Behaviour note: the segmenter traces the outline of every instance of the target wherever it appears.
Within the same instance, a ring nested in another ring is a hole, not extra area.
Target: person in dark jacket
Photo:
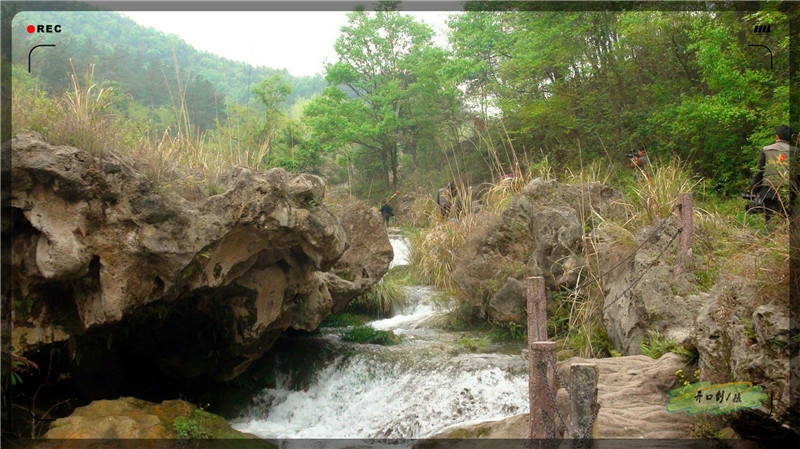
[[[381,205],[380,212],[385,221],[387,227],[388,227],[389,221],[392,216],[394,216],[393,209],[389,204],[393,199],[399,195],[400,191],[396,191]]]
[[[632,158],[631,159],[631,163],[633,168],[639,168],[646,171],[649,160],[647,156],[645,147],[640,145],[641,146],[637,147]]]
[[[387,227],[388,227],[389,222],[390,218],[395,215],[394,214],[392,208],[387,204],[382,204],[384,205],[380,208],[380,212],[384,219]]]
[[[792,146],[789,142],[792,136],[792,129],[787,125],[781,125],[776,128],[776,142],[761,149],[757,164],[757,171],[751,182],[751,192],[757,196],[756,202],[761,204],[764,209],[765,223],[769,224],[772,216],[776,214],[788,216],[790,205],[794,203],[800,183],[797,173],[791,173],[790,165],[799,151],[797,147]]]

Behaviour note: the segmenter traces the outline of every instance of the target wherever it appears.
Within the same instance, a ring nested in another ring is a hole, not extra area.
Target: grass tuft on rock
[[[402,341],[401,337],[396,335],[391,331],[377,330],[369,325],[359,325],[344,329],[340,333],[342,340],[355,343],[364,344],[374,344],[386,346],[397,345]]]

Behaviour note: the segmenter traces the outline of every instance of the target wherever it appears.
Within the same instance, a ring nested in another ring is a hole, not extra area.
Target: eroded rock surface
[[[676,370],[687,368],[674,354],[669,353],[657,360],[644,356],[633,356],[598,359],[571,358],[557,364],[558,376],[565,384],[569,382],[570,365],[578,363],[597,364],[599,374],[598,383],[598,401],[600,407],[596,422],[596,430],[592,437],[606,439],[631,438],[651,440],[658,439],[676,439],[691,438],[689,415],[682,413],[670,413],[666,411],[669,390],[677,386]],[[434,438],[522,439],[527,437],[529,414],[522,414],[504,420],[482,423],[454,430]],[[565,389],[560,388],[556,397],[557,412],[565,421],[569,421],[569,396]],[[564,427],[557,417],[559,426],[557,438],[563,437]],[[424,447],[439,447],[435,443]]]
[[[636,236],[636,247],[613,252],[603,247],[603,239],[599,237],[598,254],[601,267],[618,267],[615,273],[605,278],[606,297],[603,307],[604,324],[615,347],[624,355],[641,355],[641,342],[650,337],[647,332],[658,332],[663,338],[675,340],[679,344],[688,344],[693,332],[694,319],[703,303],[702,295],[692,294],[695,290],[694,275],[686,269],[682,272],[678,266],[677,245],[677,225],[671,217],[642,230]]]
[[[778,300],[768,304],[754,304],[755,291],[743,278],[725,277],[705,296],[705,301],[696,318],[695,341],[699,356],[699,367],[702,373],[701,379],[716,383],[746,381],[761,386],[770,397],[770,403],[758,409],[746,410],[728,418],[734,429],[742,433],[763,433],[767,428],[785,434],[781,426],[790,423],[792,418],[789,413],[790,399],[790,368],[798,366],[790,363],[791,351],[789,311],[788,305]]]
[[[619,204],[620,194],[609,187],[599,183],[565,184],[552,180],[547,181],[537,178],[527,184],[495,223],[491,222],[475,244],[462,256],[454,276],[479,313],[496,322],[517,321],[524,317],[526,300],[524,292],[515,281],[523,282],[527,276],[543,276],[548,290],[574,286],[586,264],[583,245],[583,223],[590,216],[611,217],[624,216],[625,210]]]
[[[379,213],[358,204],[339,220],[324,206],[325,184],[320,177],[274,169],[263,172],[232,166],[220,179],[222,193],[192,203],[155,186],[122,157],[112,153],[99,158],[77,148],[50,145],[34,132],[16,137],[11,142],[11,172],[3,175],[4,214],[3,237],[12,250],[3,263],[12,275],[3,287],[4,310],[11,309],[11,316],[4,317],[11,326],[10,349],[19,354],[28,354],[58,342],[88,371],[108,365],[82,382],[104,384],[119,374],[145,370],[173,378],[204,378],[222,381],[233,379],[264,353],[285,329],[314,330],[327,315],[370,287],[387,271],[393,253]]]

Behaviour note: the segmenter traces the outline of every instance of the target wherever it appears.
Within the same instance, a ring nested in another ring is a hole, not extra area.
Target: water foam
[[[422,438],[431,436],[445,428],[464,422],[494,420],[528,411],[527,376],[512,375],[497,366],[489,364],[476,369],[468,369],[455,358],[454,363],[444,364],[445,360],[408,366],[402,363],[389,363],[362,354],[347,359],[343,359],[320,372],[315,382],[305,391],[265,390],[255,401],[243,418],[233,423],[236,429],[265,438]]]
[[[395,317],[370,323],[376,329],[391,330],[404,336],[404,342],[397,346],[360,345],[338,342],[344,354],[318,371],[305,390],[292,390],[287,387],[292,384],[286,373],[276,373],[277,388],[264,390],[254,398],[242,417],[232,422],[234,428],[266,439],[283,440],[280,447],[291,447],[293,439],[351,439],[345,446],[352,447],[352,439],[388,438],[395,439],[426,438],[459,424],[496,420],[528,412],[528,391],[527,364],[520,355],[466,353],[454,343],[462,336],[431,328],[428,324],[439,313],[430,299],[434,291],[431,287],[408,287],[408,306]],[[407,264],[407,242],[393,236],[392,242],[395,247],[395,262]],[[320,342],[339,338],[335,332],[317,338]],[[309,353],[308,364],[313,362],[315,354]],[[336,448],[334,440],[324,447]],[[320,346],[320,352],[326,352],[325,346]]]

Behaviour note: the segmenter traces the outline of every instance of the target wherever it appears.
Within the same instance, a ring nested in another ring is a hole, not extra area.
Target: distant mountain
[[[84,78],[89,63],[94,63],[94,82],[112,82],[117,91],[129,95],[136,101],[148,107],[170,106],[178,96],[179,87],[185,91],[186,97],[199,98],[204,102],[213,101],[217,110],[225,104],[223,99],[243,105],[252,105],[256,101],[251,92],[252,87],[272,74],[281,73],[294,89],[286,103],[287,110],[301,98],[309,98],[326,87],[322,74],[295,78],[282,68],[257,67],[197,50],[175,35],[167,35],[151,28],[140,26],[132,20],[116,12],[85,10],[87,5],[80,5],[81,11],[36,12],[22,11],[14,17],[12,27],[12,63],[28,67],[28,54],[35,45],[50,44],[56,47],[36,48],[31,57],[31,72],[51,91],[62,91],[70,87],[71,61],[80,79]],[[26,27],[30,24],[60,24],[61,33],[28,33]],[[4,21],[8,17],[6,9],[4,4]]]

